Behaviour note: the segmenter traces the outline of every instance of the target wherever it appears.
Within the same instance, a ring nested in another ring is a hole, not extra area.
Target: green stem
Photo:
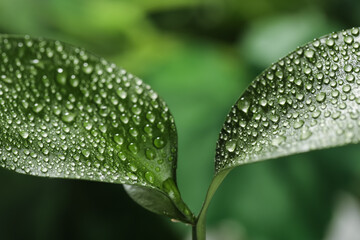
[[[194,215],[188,207],[183,201],[177,186],[175,182],[172,178],[168,178],[163,184],[163,188],[164,190],[172,201],[174,205],[178,210],[184,217],[187,220],[183,221],[192,225],[195,225],[196,219]]]
[[[193,240],[206,240],[206,213],[209,206],[212,198],[219,186],[230,171],[232,169],[226,169],[214,176],[212,183],[211,183],[207,193],[206,198],[204,202],[195,225],[193,228]]]
[[[196,230],[197,224],[193,225],[192,226],[192,240],[198,240],[196,233]]]

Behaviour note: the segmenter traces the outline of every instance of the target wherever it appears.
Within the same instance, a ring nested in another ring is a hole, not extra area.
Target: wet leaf
[[[360,142],[360,120],[359,116],[360,104],[360,67],[359,63],[360,49],[359,28],[351,29],[321,37],[291,53],[274,64],[255,79],[232,108],[221,131],[217,145],[215,167],[216,165],[216,174],[223,170],[247,163],[279,157],[312,150],[338,146],[346,144]]]
[[[318,149],[322,149],[354,143],[358,143],[360,139],[360,63],[360,43],[359,28],[353,28],[321,37],[296,50],[272,65],[256,78],[232,107],[221,130],[216,149],[215,164],[215,175],[209,189],[202,209],[199,215],[196,233],[200,240],[205,239],[205,231],[206,213],[212,198],[220,184],[231,170],[240,165]]]
[[[0,166],[18,172],[38,176],[80,179],[140,186],[150,192],[159,192],[170,199],[165,205],[176,204],[168,209],[177,208],[181,213],[174,215],[155,209],[149,209],[186,222],[192,221],[191,214],[183,215],[186,206],[180,204],[180,211],[178,203],[182,203],[180,195],[174,197],[173,192],[176,187],[175,176],[177,152],[177,134],[173,118],[166,105],[151,88],[135,76],[116,66],[81,49],[60,42],[41,39],[11,37],[2,35],[0,39],[0,152]],[[168,182],[172,183],[170,192]]]

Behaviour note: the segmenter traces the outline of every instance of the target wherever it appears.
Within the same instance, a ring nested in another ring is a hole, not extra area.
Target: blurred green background
[[[272,63],[298,46],[327,33],[360,25],[360,2],[355,0],[248,0],[130,0],[126,1],[104,0],[0,0],[0,33],[42,36],[75,44],[109,60],[135,74],[151,85],[168,104],[175,118],[179,136],[178,183],[184,199],[193,210],[198,214],[213,173],[213,162],[217,137],[227,112],[252,79]],[[320,151],[244,166],[233,171],[224,182],[214,198],[208,214],[209,239],[270,240],[288,240],[332,239],[343,229],[336,223],[341,219],[351,225],[359,219],[360,173],[360,149],[357,145],[342,148]],[[129,199],[120,185],[53,179],[45,179],[21,175],[0,169],[0,239],[189,239],[190,228],[143,210]]]

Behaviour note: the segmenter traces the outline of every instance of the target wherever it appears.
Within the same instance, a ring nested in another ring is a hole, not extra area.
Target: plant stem
[[[163,188],[164,190],[172,201],[174,205],[183,216],[185,218],[185,222],[183,219],[178,219],[183,221],[183,222],[189,223],[193,225],[196,223],[196,219],[194,215],[188,207],[183,201],[177,186],[175,182],[172,178],[168,178],[163,184]]]
[[[197,225],[197,224],[193,225],[192,226],[192,240],[198,240],[197,235],[196,229]]]
[[[214,176],[213,180],[210,185],[204,202],[195,225],[193,227],[193,240],[206,240],[206,213],[209,206],[212,198],[216,191],[219,186],[230,171],[232,169],[225,169]]]

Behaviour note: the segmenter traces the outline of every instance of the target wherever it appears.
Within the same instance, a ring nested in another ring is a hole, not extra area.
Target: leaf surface
[[[235,167],[247,163],[274,158],[307,151],[332,147],[359,142],[360,138],[360,120],[359,116],[360,104],[360,57],[360,40],[358,27],[316,39],[279,60],[255,79],[232,108],[226,119],[217,142],[215,166],[217,174],[225,169]]]
[[[206,213],[212,198],[220,184],[231,170],[236,167],[245,164],[263,160],[271,159],[298,153],[356,143],[360,142],[360,41],[359,28],[353,28],[321,37],[297,49],[271,66],[258,76],[245,91],[231,109],[220,132],[216,148],[215,165],[215,175],[210,186],[202,209],[199,215],[196,230],[196,234],[199,240],[205,239],[205,231]]]
[[[173,118],[163,100],[147,85],[138,78],[122,69],[82,49],[56,41],[1,35],[0,41],[0,166],[21,173],[39,176],[80,179],[125,184],[132,186],[141,186],[142,191],[159,192],[171,199],[171,194],[163,183],[171,181],[173,189],[177,189],[175,179],[177,155],[177,134]],[[189,217],[182,214],[172,215],[156,209],[149,209],[183,221],[191,221]],[[164,205],[174,204],[172,200]],[[175,205],[168,208],[179,208]],[[180,197],[176,200],[182,202]]]

